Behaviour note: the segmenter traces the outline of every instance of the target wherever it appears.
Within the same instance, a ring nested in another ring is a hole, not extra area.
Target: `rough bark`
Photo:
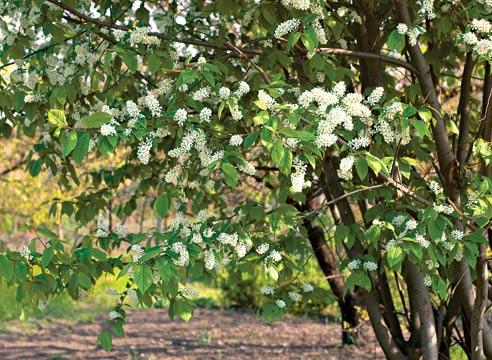
[[[368,312],[370,320],[378,340],[387,358],[391,360],[402,359],[407,359],[407,357],[398,345],[398,342],[403,343],[403,339],[396,340],[398,335],[391,332],[387,324],[390,321],[385,321],[379,300],[381,296],[374,285],[370,292],[363,295],[363,302]],[[343,197],[344,191],[341,185],[335,168],[331,159],[327,156],[323,164],[323,169],[321,179],[323,190],[328,199]],[[338,202],[336,207],[344,224],[351,225],[355,223],[355,218],[349,203],[345,197]],[[364,249],[359,239],[356,239],[352,247],[347,250],[349,256],[354,258],[362,254]],[[388,315],[396,317],[394,313]]]
[[[308,233],[308,237],[319,265],[328,282],[333,293],[337,298],[342,317],[342,344],[353,344],[356,339],[356,330],[358,323],[357,311],[355,305],[356,302],[353,294],[349,292],[344,297],[344,285],[343,276],[340,272],[335,257],[326,242],[324,234],[321,228],[312,226],[311,222],[307,220],[304,223]]]
[[[418,328],[420,348],[421,348],[423,358],[427,360],[438,360],[439,345],[437,342],[437,337],[436,324],[432,306],[428,289],[424,284],[422,274],[415,265],[408,260],[404,261],[404,274],[410,296],[410,299],[412,307],[412,312],[415,312],[418,317]]]
[[[468,52],[466,56],[465,64],[462,77],[460,96],[458,111],[460,117],[459,130],[457,153],[457,157],[459,164],[460,172],[462,172],[466,159],[468,140],[470,125],[470,98],[471,82],[474,65],[474,61],[471,52]]]
[[[483,330],[484,326],[484,319],[487,300],[488,286],[488,282],[487,275],[488,271],[487,267],[486,246],[483,244],[479,244],[479,256],[477,260],[476,270],[477,274],[476,291],[475,301],[471,318],[470,330],[471,346],[472,360],[479,360],[483,359],[484,355]]]

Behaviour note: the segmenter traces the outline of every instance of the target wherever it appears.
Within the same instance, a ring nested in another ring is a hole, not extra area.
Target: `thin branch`
[[[405,68],[411,72],[415,74],[419,73],[418,69],[411,64],[407,62],[387,55],[377,54],[366,52],[349,50],[345,49],[333,48],[326,48],[320,47],[319,52],[328,54],[332,54],[346,56],[351,56],[359,58],[380,60],[380,61],[384,62],[401,67]]]

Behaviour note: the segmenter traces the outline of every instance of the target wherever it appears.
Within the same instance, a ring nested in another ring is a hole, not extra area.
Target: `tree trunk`
[[[331,250],[326,243],[322,229],[318,227],[313,227],[310,221],[305,221],[304,224],[308,232],[308,237],[319,265],[329,284],[332,291],[337,298],[342,318],[342,344],[354,344],[357,336],[356,330],[358,323],[357,311],[355,307],[355,299],[353,294],[349,292],[344,297],[344,285],[343,276],[339,271],[336,260]]]

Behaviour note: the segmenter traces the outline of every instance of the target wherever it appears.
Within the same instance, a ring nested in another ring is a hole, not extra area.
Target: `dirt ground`
[[[54,320],[48,324],[44,322],[35,329],[28,330],[17,323],[9,324],[7,331],[0,333],[0,360],[35,359],[143,359],[147,360],[166,359],[317,359],[385,359],[369,327],[362,327],[358,345],[340,348],[340,325],[306,318],[290,317],[283,321],[269,325],[251,313],[217,310],[197,310],[194,317],[187,323],[180,320],[170,320],[165,310],[149,309],[129,313],[125,337],[114,341],[114,348],[109,354],[98,348],[95,343],[97,335],[104,326],[105,319],[88,324]]]

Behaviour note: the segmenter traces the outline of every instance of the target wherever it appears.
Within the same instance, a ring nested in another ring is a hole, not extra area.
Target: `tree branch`
[[[457,157],[459,164],[460,171],[461,173],[466,162],[467,145],[470,123],[470,100],[471,80],[474,67],[475,64],[472,55],[471,51],[467,53],[462,77],[460,98],[459,102],[458,111],[460,118],[457,153]]]

